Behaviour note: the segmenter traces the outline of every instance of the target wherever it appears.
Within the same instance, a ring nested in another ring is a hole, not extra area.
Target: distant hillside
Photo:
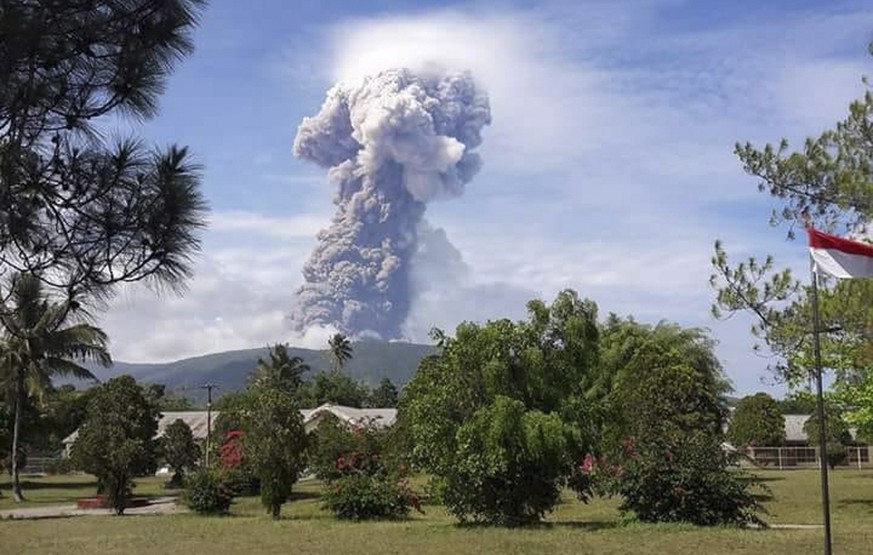
[[[133,363],[117,362],[110,368],[91,368],[95,375],[102,381],[118,375],[129,374],[141,382],[164,384],[169,388],[198,401],[202,399],[203,393],[198,387],[207,382],[217,384],[224,392],[242,389],[250,371],[256,365],[258,357],[267,358],[267,347],[217,353],[166,363]],[[434,352],[435,346],[395,342],[363,341],[354,344],[354,357],[344,366],[345,373],[371,386],[376,385],[384,377],[390,378],[399,388],[410,380],[422,358]],[[298,348],[289,348],[290,355],[300,357],[311,367],[313,372],[331,369],[329,352]]]

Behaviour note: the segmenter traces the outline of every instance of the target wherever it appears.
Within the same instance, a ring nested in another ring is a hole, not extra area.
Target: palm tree
[[[333,367],[334,371],[340,371],[343,367],[346,361],[351,360],[353,353],[353,349],[350,342],[346,336],[340,333],[337,333],[329,339],[328,343],[331,351],[331,355],[333,362]]]
[[[259,358],[256,367],[252,372],[249,382],[254,385],[264,385],[278,388],[293,395],[303,383],[303,375],[311,369],[300,356],[290,356],[287,345],[277,344],[269,349],[269,361]]]
[[[112,360],[107,349],[108,339],[106,334],[98,328],[81,321],[86,314],[75,301],[56,302],[43,290],[43,282],[33,274],[20,273],[12,276],[0,307],[0,369],[4,376],[2,385],[12,402],[14,415],[11,453],[13,496],[16,502],[23,501],[19,476],[18,453],[21,440],[20,433],[22,407],[31,397],[41,402],[54,376],[69,376],[81,379],[97,380],[91,372],[73,361],[92,361],[108,367]],[[73,318],[80,321],[68,325]]]

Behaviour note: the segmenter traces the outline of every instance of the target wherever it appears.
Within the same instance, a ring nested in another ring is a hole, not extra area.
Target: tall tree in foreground
[[[807,139],[802,149],[791,151],[787,141],[759,148],[749,144],[737,144],[735,151],[747,173],[760,179],[758,188],[776,198],[780,206],[772,213],[771,224],[789,224],[788,236],[804,220],[823,230],[856,232],[867,228],[873,218],[873,142],[870,129],[873,124],[873,92],[869,91],[862,98],[850,103],[848,116],[818,137]],[[804,384],[812,370],[812,323],[809,287],[801,285],[788,269],[778,269],[772,257],[750,258],[738,264],[731,262],[721,242],[716,242],[711,283],[717,294],[712,313],[717,317],[728,317],[739,311],[749,312],[754,318],[752,333],[762,341],[756,348],[765,348],[775,355],[774,371],[791,385]],[[873,375],[871,371],[873,335],[873,280],[827,281],[819,291],[823,367],[835,371],[835,389],[849,408],[846,415],[855,425],[873,428]]]
[[[157,406],[131,376],[121,376],[108,381],[96,390],[89,404],[87,417],[72,448],[72,459],[78,469],[94,474],[98,481],[98,488],[102,490],[117,515],[122,515],[133,487],[133,478],[154,472],[157,463],[158,443],[155,438],[160,414]]]
[[[761,522],[758,516],[760,507],[750,487],[754,481],[730,467],[733,461],[722,447],[722,430],[727,412],[724,396],[730,389],[713,349],[715,344],[704,331],[663,323],[653,326],[610,317],[603,329],[602,366],[606,375],[613,375],[611,389],[605,399],[607,415],[600,440],[599,457],[586,460],[583,470],[593,475],[605,492],[622,496],[620,510],[644,521],[659,522],[688,522],[700,525],[742,525]]]
[[[254,387],[247,392],[245,409],[240,412],[243,450],[244,457],[260,481],[261,501],[273,519],[279,519],[282,505],[287,501],[294,484],[305,467],[306,459],[307,438],[301,414],[292,395],[280,389],[269,387]]]
[[[0,21],[0,156],[0,272],[20,271],[36,275],[57,293],[79,303],[110,297],[116,284],[146,280],[153,285],[181,290],[191,271],[191,259],[200,247],[199,231],[205,226],[205,203],[199,189],[200,175],[186,148],[150,149],[133,137],[108,143],[94,126],[100,118],[129,116],[137,122],[156,116],[158,99],[176,62],[192,51],[190,36],[205,2],[201,0],[135,0],[116,2],[8,0],[3,3]]]
[[[82,311],[68,302],[56,302],[45,290],[42,281],[30,274],[14,274],[2,292],[5,302],[0,303],[0,321],[2,325],[0,351],[0,364],[6,376],[5,385],[13,406],[13,434],[11,447],[12,484],[15,501],[23,501],[19,473],[18,454],[21,441],[21,423],[24,406],[31,398],[41,402],[54,377],[60,376],[94,380],[94,375],[75,361],[90,361],[106,366],[112,363],[107,348],[107,337],[103,331],[87,323],[75,321]]]
[[[338,372],[342,370],[346,362],[352,358],[353,354],[353,348],[348,338],[344,334],[337,333],[330,338],[328,342],[331,356],[333,363],[333,370]]]
[[[550,306],[540,300],[528,303],[529,319],[519,322],[500,320],[482,324],[462,323],[452,338],[440,333],[441,353],[423,360],[413,380],[406,386],[400,410],[413,438],[415,460],[436,478],[442,498],[451,513],[460,520],[515,526],[539,520],[556,505],[561,490],[593,442],[592,434],[596,420],[595,402],[586,398],[593,382],[598,355],[598,332],[595,303],[579,298],[574,291],[562,291]],[[588,482],[580,475],[570,485],[584,498],[588,492]]]

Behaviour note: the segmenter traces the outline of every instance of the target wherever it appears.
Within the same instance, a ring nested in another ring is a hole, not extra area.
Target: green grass
[[[256,498],[237,499],[228,518],[209,518],[187,515],[124,517],[98,517],[6,522],[0,523],[0,554],[39,554],[130,553],[153,555],[210,553],[216,555],[268,553],[323,554],[361,553],[433,555],[440,554],[610,554],[631,553],[644,555],[801,554],[821,552],[821,530],[742,530],[726,528],[707,529],[681,525],[621,524],[616,510],[617,500],[599,499],[583,506],[568,495],[542,527],[512,530],[484,527],[458,527],[441,507],[425,506],[426,515],[413,515],[409,520],[396,522],[354,523],[338,522],[320,508],[319,484],[306,481],[295,488],[294,499],[283,508],[283,519],[276,523],[267,517]],[[869,555],[873,541],[873,472],[841,470],[833,475],[832,488],[835,552],[841,555]],[[762,472],[773,495],[766,503],[771,514],[766,520],[775,524],[817,524],[821,522],[817,471]],[[45,480],[47,488],[31,491],[32,504],[51,503],[51,499],[64,498],[88,483],[84,478],[57,477]],[[159,493],[160,480],[149,479],[139,482],[143,493]]]

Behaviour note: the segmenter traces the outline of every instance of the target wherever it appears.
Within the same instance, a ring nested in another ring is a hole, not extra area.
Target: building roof
[[[371,423],[378,427],[389,427],[396,421],[396,408],[356,408],[326,403],[314,409],[300,409],[307,430],[311,429],[322,415],[330,413],[349,424]],[[207,435],[207,411],[168,411],[161,414],[156,437],[161,437],[168,426],[176,420],[183,420],[191,429],[196,440],[205,440]],[[64,445],[71,445],[78,438],[78,429],[63,440]],[[212,423],[219,415],[221,411],[212,411]]]
[[[785,440],[788,442],[805,442],[809,440],[803,429],[804,425],[811,415],[805,414],[784,414],[785,426]]]
[[[380,428],[392,426],[396,419],[397,410],[393,408],[356,408],[337,405],[333,405],[328,403],[307,411],[309,413],[304,415],[304,422],[308,423],[318,419],[323,413],[330,413],[335,415],[342,421],[352,425],[366,423]]]

